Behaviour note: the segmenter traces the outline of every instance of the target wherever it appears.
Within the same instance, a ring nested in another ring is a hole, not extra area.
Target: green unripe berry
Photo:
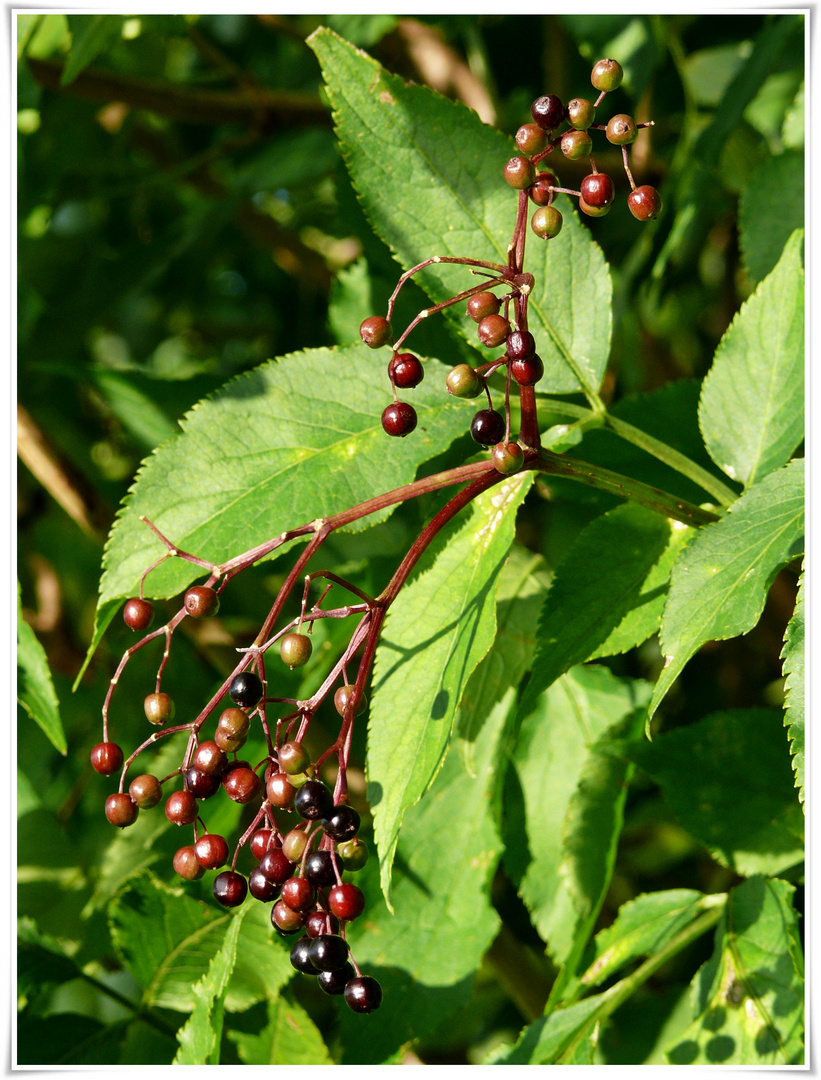
[[[281,639],[280,652],[283,662],[292,669],[298,667],[304,666],[310,658],[312,651],[312,643],[310,638],[306,635],[298,633],[288,633]]]
[[[522,190],[530,186],[535,178],[535,168],[528,158],[518,155],[510,158],[504,169],[504,178],[510,186],[518,190]]]
[[[496,470],[504,475],[511,475],[519,471],[523,465],[524,457],[522,449],[517,442],[499,442],[493,449],[491,455],[492,462]]]
[[[554,206],[546,206],[537,208],[531,219],[531,228],[536,235],[544,239],[554,238],[561,230],[563,222],[561,213]]]
[[[530,155],[539,153],[546,148],[549,136],[547,132],[536,123],[522,125],[516,133],[515,140],[518,148],[523,154]]]
[[[312,761],[309,753],[302,743],[294,742],[286,742],[279,748],[277,756],[280,768],[284,773],[291,775],[304,772],[307,767]]]
[[[357,872],[366,865],[369,857],[369,849],[363,841],[356,837],[337,845],[336,850],[345,870]]]
[[[159,726],[174,718],[175,712],[175,705],[171,698],[166,693],[155,693],[147,696],[144,701],[144,709],[146,717],[150,723]]]
[[[579,198],[579,208],[582,212],[591,217],[598,218],[606,215],[611,210],[611,203],[603,206],[592,206],[585,201],[584,198]]]
[[[609,120],[606,129],[606,137],[613,145],[628,145],[635,141],[638,133],[637,125],[632,117],[626,114],[618,114]]]
[[[612,59],[601,59],[594,64],[591,74],[591,83],[599,91],[609,92],[618,88],[622,83],[624,73],[620,64]]]
[[[448,374],[446,378],[446,385],[449,393],[460,398],[473,398],[479,395],[482,391],[484,383],[473,367],[465,363],[455,366]]]
[[[572,129],[564,133],[561,139],[560,146],[563,155],[570,160],[576,160],[590,155],[592,151],[592,140],[586,131],[581,131]]]
[[[352,685],[343,685],[336,690],[334,697],[334,704],[337,711],[343,717],[353,696],[355,687]],[[367,704],[367,700],[363,692],[357,701],[354,715],[358,715],[363,711]]]
[[[593,104],[589,100],[581,98],[574,98],[568,104],[566,110],[566,117],[571,126],[575,129],[580,130],[587,130],[591,125],[595,118],[596,110]]]

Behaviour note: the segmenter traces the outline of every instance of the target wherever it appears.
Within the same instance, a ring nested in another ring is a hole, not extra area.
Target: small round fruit
[[[323,888],[335,884],[337,880],[332,858],[330,852],[326,850],[311,852],[305,861],[304,872],[309,881],[317,888]]]
[[[294,802],[297,812],[304,818],[310,820],[319,820],[326,817],[333,808],[333,797],[330,790],[320,780],[309,780],[296,791]]]
[[[475,294],[468,298],[467,303],[467,313],[471,319],[477,323],[489,315],[497,314],[501,306],[501,301],[496,295],[488,291],[484,291]]]
[[[609,92],[621,86],[624,74],[621,65],[614,59],[601,59],[594,64],[591,74],[591,83],[599,91]]]
[[[254,898],[264,903],[271,902],[278,899],[280,892],[279,886],[269,881],[262,873],[258,866],[250,871],[248,881],[248,887],[249,891]]]
[[[238,751],[245,744],[250,728],[250,719],[244,711],[238,708],[228,708],[221,714],[214,737],[214,741],[218,749],[225,753]]]
[[[271,805],[280,809],[292,807],[297,790],[287,773],[279,772],[271,775],[266,782],[266,797]]]
[[[190,845],[180,848],[175,854],[172,861],[173,868],[178,875],[185,880],[197,880],[202,877],[205,871],[204,867],[198,860],[193,846]]]
[[[424,378],[424,369],[422,363],[417,357],[409,353],[401,353],[395,355],[391,360],[388,366],[388,373],[394,385],[402,390],[416,387]]]
[[[553,131],[560,125],[564,118],[565,112],[564,106],[559,96],[549,94],[538,98],[531,105],[531,115],[536,124],[547,131]]]
[[[449,394],[462,398],[474,398],[480,394],[484,386],[484,382],[471,365],[465,363],[454,366],[446,377],[446,386]]]
[[[245,877],[237,872],[228,870],[218,874],[213,883],[213,894],[216,900],[222,905],[230,908],[237,907],[243,903],[247,895],[248,887]]]
[[[124,760],[122,751],[118,744],[111,742],[104,742],[95,745],[92,749],[90,756],[90,760],[93,768],[98,774],[108,776],[118,771],[122,766]]]
[[[516,133],[515,138],[517,147],[523,154],[530,155],[539,153],[547,147],[548,136],[545,130],[537,124],[529,123],[521,126]]]
[[[136,804],[129,794],[123,793],[116,793],[107,797],[105,805],[105,814],[111,824],[123,828],[131,825],[136,821],[139,811]]]
[[[312,938],[308,937],[310,958],[313,965],[318,971],[333,971],[343,969],[348,961],[349,953],[348,944],[341,936],[330,934],[322,934]]]
[[[308,837],[304,829],[300,828],[295,828],[286,834],[282,841],[282,851],[289,860],[293,863],[298,862],[301,858],[307,845]]]
[[[607,215],[610,211],[612,205],[607,205],[599,207],[591,206],[581,197],[579,200],[579,210],[587,216],[595,218],[599,218]]]
[[[381,316],[372,316],[365,319],[360,326],[360,336],[364,343],[370,348],[376,349],[388,343],[391,339],[391,327],[389,322]]]
[[[305,924],[305,929],[306,933],[309,937],[314,938],[322,934],[337,934],[339,930],[339,922],[337,918],[331,914],[322,910],[314,910],[307,918]]]
[[[334,705],[340,716],[344,716],[349,704],[353,698],[355,687],[352,685],[343,685],[336,690],[334,697]],[[366,708],[367,702],[367,698],[363,692],[356,702],[354,710],[354,715],[359,715]]]
[[[532,386],[539,382],[544,374],[544,366],[540,357],[536,354],[524,360],[515,360],[511,362],[510,367],[511,376],[520,386]]]
[[[224,770],[228,761],[226,753],[212,740],[205,740],[199,744],[192,758],[192,766],[207,775],[219,776]],[[247,720],[243,712],[242,716]],[[241,710],[231,710],[239,712]]]
[[[505,420],[501,414],[491,409],[484,409],[476,413],[471,423],[470,433],[475,442],[484,446],[489,446],[501,441],[505,433]]]
[[[353,838],[359,830],[360,824],[360,815],[354,808],[346,804],[340,804],[334,806],[322,823],[323,829],[326,835],[337,842],[344,842]]]
[[[308,662],[312,653],[312,641],[308,635],[294,632],[285,635],[280,641],[280,654],[283,661],[288,667],[292,669],[303,666]]]
[[[597,208],[608,207],[613,203],[615,191],[612,179],[607,174],[598,172],[584,177],[580,184],[581,197],[588,206]]]
[[[354,872],[361,870],[367,863],[369,856],[369,850],[366,843],[357,837],[339,844],[336,849],[337,856],[341,859],[344,870]]]
[[[587,132],[574,129],[569,129],[562,137],[560,143],[560,148],[564,156],[570,160],[576,160],[590,155],[592,151],[592,140]]]
[[[479,324],[477,328],[477,335],[481,343],[487,347],[496,348],[504,342],[511,330],[509,321],[499,314],[486,316]]]
[[[229,687],[229,696],[236,705],[246,709],[253,708],[261,700],[263,693],[263,686],[259,676],[250,671],[242,671],[234,677]]]
[[[274,835],[273,830],[269,829],[259,829],[252,836],[249,845],[252,853],[256,859],[260,860],[264,855],[268,849]]]
[[[132,631],[139,631],[146,630],[152,622],[154,613],[153,606],[149,601],[141,598],[131,598],[125,604],[123,610],[123,617],[126,624]]]
[[[184,776],[186,789],[197,799],[206,799],[211,797],[220,789],[220,777],[216,775],[210,775],[202,772],[193,765],[184,771]]]
[[[398,401],[387,406],[382,413],[381,421],[383,429],[388,435],[396,437],[405,437],[416,428],[418,419],[415,409],[409,403]]]
[[[516,155],[508,160],[504,168],[504,177],[507,183],[515,189],[522,190],[529,187],[535,179],[535,167],[529,159],[521,155]]]
[[[365,905],[365,896],[361,889],[350,883],[343,883],[330,888],[328,895],[328,904],[331,912],[343,921],[350,921],[355,919],[363,912]]]
[[[626,114],[617,114],[608,121],[605,134],[609,142],[616,145],[628,145],[635,141],[638,131],[634,118]]]
[[[506,354],[511,360],[527,358],[535,353],[535,340],[532,334],[525,330],[517,331],[512,332],[508,337],[505,344]]]
[[[355,977],[355,970],[349,961],[342,969],[330,972],[319,972],[317,980],[318,984],[324,992],[330,995],[342,995],[348,982]]]
[[[281,900],[293,910],[305,913],[313,906],[316,894],[313,884],[305,877],[291,877],[282,884],[281,891]]]
[[[568,104],[566,110],[566,118],[572,127],[578,130],[587,130],[592,124],[595,118],[596,109],[592,102],[586,99],[580,98],[574,98]]]
[[[536,179],[530,190],[530,199],[539,206],[544,206],[549,204],[554,194],[551,188],[559,187],[559,179],[551,172],[546,172],[539,173]]]
[[[304,912],[299,912],[290,908],[281,898],[274,905],[271,912],[272,925],[282,934],[288,935],[298,932],[304,925],[306,917]]]
[[[651,186],[645,185],[632,190],[627,200],[629,209],[635,218],[642,221],[652,220],[656,218],[662,209],[662,202],[659,192]]]
[[[292,966],[301,973],[315,976],[318,975],[318,970],[313,964],[310,957],[310,947],[312,943],[311,939],[306,935],[299,938],[292,948],[290,955],[290,961]]]
[[[161,692],[148,695],[144,701],[144,712],[149,722],[157,726],[162,726],[166,721],[174,719],[175,714],[175,706],[168,694]]]
[[[311,762],[311,757],[308,751],[302,743],[294,741],[288,741],[280,746],[277,752],[277,757],[280,770],[290,775],[303,772]]]
[[[221,783],[226,793],[233,801],[243,805],[252,801],[259,795],[262,785],[260,778],[251,768],[243,767],[230,767],[222,774]]]
[[[198,807],[196,798],[192,793],[186,790],[173,792],[166,801],[165,812],[169,821],[178,826],[194,823],[198,815]]]
[[[263,855],[258,868],[265,878],[273,884],[280,885],[293,876],[294,864],[281,848],[271,848]]]
[[[201,618],[216,615],[219,609],[220,602],[218,593],[213,588],[206,586],[193,586],[187,590],[184,599],[184,607],[188,615],[194,618]]]
[[[531,217],[531,227],[533,232],[543,239],[549,239],[558,235],[561,230],[563,222],[561,213],[554,206],[544,206],[538,208]]]
[[[356,976],[345,985],[344,996],[346,1003],[354,1012],[363,1013],[371,1013],[380,1007],[382,999],[382,991],[379,982],[370,976]]]
[[[139,809],[148,809],[157,805],[162,797],[162,788],[158,778],[151,774],[140,774],[130,782],[128,793]]]
[[[229,854],[229,847],[226,839],[218,834],[204,834],[197,839],[194,845],[194,851],[197,859],[202,866],[207,869],[218,869],[227,862]]]
[[[491,459],[496,470],[504,475],[512,475],[519,471],[523,464],[523,451],[517,442],[499,442],[493,449]]]

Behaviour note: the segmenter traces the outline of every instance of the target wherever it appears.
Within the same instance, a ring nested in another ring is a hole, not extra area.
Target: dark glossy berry
[[[596,110],[592,102],[586,99],[580,98],[574,98],[568,104],[566,110],[566,118],[572,127],[579,130],[587,130],[593,122],[595,118]]]
[[[272,838],[275,835],[271,829],[260,829],[253,834],[249,844],[252,853],[259,861],[268,850],[269,844],[276,845]]]
[[[628,145],[635,141],[638,131],[634,118],[626,114],[617,114],[608,121],[605,134],[609,142],[616,145]]]
[[[350,702],[352,701],[355,689],[354,685],[343,685],[336,690],[334,697],[334,705],[340,716],[344,716]],[[359,695],[354,710],[354,715],[358,715],[362,713],[367,705],[367,699],[364,692]]]
[[[488,347],[497,347],[504,342],[511,330],[509,321],[499,314],[486,316],[479,324],[477,328],[477,335],[481,343]]]
[[[606,207],[612,204],[615,192],[612,179],[606,174],[598,172],[584,177],[580,184],[581,198],[591,207]]]
[[[353,838],[356,834],[360,825],[360,815],[354,808],[346,804],[334,805],[330,814],[323,820],[322,824],[326,835],[337,842],[344,842]]]
[[[271,912],[272,925],[282,934],[292,934],[301,930],[304,925],[306,917],[304,912],[296,911],[288,906],[281,898],[274,905]]]
[[[213,588],[206,586],[192,586],[187,591],[184,598],[184,607],[188,615],[194,618],[202,618],[217,614],[220,604],[219,596]]]
[[[633,216],[639,220],[644,221],[655,219],[661,211],[662,201],[659,192],[651,186],[645,185],[634,189],[627,198],[628,206]]]
[[[339,922],[337,918],[331,914],[324,911],[314,911],[307,918],[305,924],[305,929],[306,933],[309,937],[314,938],[322,934],[337,934],[339,930]]]
[[[549,239],[555,237],[561,230],[563,222],[561,213],[554,206],[542,206],[535,211],[531,219],[531,227],[533,232],[543,239]]]
[[[126,624],[131,630],[136,631],[146,630],[152,622],[154,613],[153,606],[149,601],[139,598],[131,598],[125,604],[123,610],[123,617]]]
[[[493,449],[491,459],[496,470],[504,475],[512,475],[519,471],[523,464],[523,451],[517,442],[499,442]]]
[[[281,884],[281,899],[289,907],[296,911],[307,913],[314,903],[316,892],[314,887],[306,877],[291,877]]]
[[[389,322],[381,316],[372,316],[365,319],[360,326],[360,337],[367,346],[375,349],[387,344],[391,339],[391,327]]]
[[[449,393],[460,398],[474,398],[482,392],[485,382],[470,364],[465,363],[454,366],[446,377],[446,386]]]
[[[178,826],[194,823],[198,815],[197,800],[191,792],[184,790],[172,793],[166,801],[165,812],[169,821]]]
[[[535,340],[532,334],[526,331],[514,331],[508,336],[505,346],[507,356],[511,359],[524,359],[530,357],[535,353]]]
[[[303,772],[311,762],[310,754],[303,744],[295,741],[288,741],[278,748],[277,755],[280,770],[291,776]]]
[[[620,64],[612,59],[601,59],[594,64],[591,74],[591,83],[597,90],[608,92],[616,89],[621,85],[623,78],[623,70]]]
[[[211,797],[220,789],[220,777],[216,775],[211,775],[204,773],[192,765],[184,773],[185,784],[188,791],[197,799],[206,799]]]
[[[294,869],[294,863],[290,861],[282,849],[278,848],[270,848],[262,857],[259,864],[259,868],[265,878],[274,884],[280,885],[292,877]]]
[[[266,782],[266,796],[270,804],[276,808],[283,809],[291,807],[297,792],[296,788],[287,774],[279,772],[271,775]]]
[[[486,291],[475,294],[467,299],[467,313],[471,319],[477,323],[489,315],[497,314],[501,306],[501,302],[497,296],[491,292]]]
[[[238,708],[228,708],[221,714],[214,737],[214,741],[217,747],[225,753],[238,751],[245,743],[250,729],[250,719],[244,711]]]
[[[359,838],[355,838],[337,845],[336,854],[341,861],[343,870],[354,872],[361,870],[367,863],[369,856],[369,850],[366,844]]]
[[[344,996],[346,1003],[354,1012],[363,1013],[371,1013],[380,1007],[382,999],[382,992],[381,987],[377,980],[369,976],[359,976],[349,980],[344,989]]]
[[[562,136],[560,143],[560,149],[564,156],[570,160],[576,160],[590,155],[592,151],[592,140],[587,132],[571,129]]]
[[[420,360],[411,353],[400,353],[393,357],[388,366],[388,373],[394,385],[402,390],[416,387],[424,379],[424,369]]]
[[[317,980],[319,985],[325,993],[332,995],[342,995],[348,982],[355,977],[355,970],[349,961],[342,969],[330,972],[320,972]]]
[[[358,917],[365,908],[365,896],[361,889],[350,883],[343,883],[330,888],[328,895],[328,904],[331,912],[343,921],[350,921]]]
[[[552,188],[559,186],[559,179],[551,172],[543,172],[538,174],[536,179],[530,190],[530,199],[539,206],[543,206],[548,205],[553,197]]]
[[[213,881],[213,894],[215,898],[221,905],[231,908],[241,905],[247,896],[248,886],[245,877],[237,872],[229,870],[221,872]]]
[[[221,782],[226,793],[233,801],[244,805],[254,800],[260,794],[262,783],[259,777],[252,769],[245,767],[233,767],[229,766],[222,775]]]
[[[318,888],[326,887],[336,883],[336,876],[330,851],[320,850],[311,853],[305,861],[304,868],[305,875],[312,884]]]
[[[219,776],[224,770],[228,762],[227,754],[212,740],[206,740],[199,744],[192,758],[192,766],[207,775]]]
[[[263,686],[259,676],[250,671],[242,671],[234,677],[229,687],[229,695],[234,703],[244,709],[250,709],[257,705],[263,694]]]
[[[130,782],[128,793],[139,809],[148,809],[157,805],[162,797],[162,789],[159,779],[151,774],[140,774]]]
[[[301,858],[307,844],[307,835],[304,829],[299,828],[295,828],[285,835],[282,841],[282,851],[292,863],[298,862]]]
[[[111,742],[104,742],[95,745],[92,749],[90,756],[90,760],[93,768],[98,774],[108,776],[118,771],[122,766],[124,760],[122,751],[118,744]]]
[[[309,953],[313,966],[320,971],[333,971],[343,969],[348,962],[349,952],[347,942],[341,936],[329,934],[322,934],[312,939],[308,937]]]
[[[311,820],[319,820],[326,817],[331,811],[333,807],[333,797],[329,789],[320,780],[309,780],[300,787],[295,796],[294,804],[297,811],[302,817]]]
[[[541,380],[544,374],[544,366],[540,357],[537,354],[527,359],[512,361],[510,365],[511,377],[520,385],[529,386],[534,385]]]
[[[315,976],[318,975],[318,970],[313,964],[310,957],[310,947],[312,943],[310,938],[306,936],[302,936],[297,940],[292,949],[290,955],[290,961],[292,966],[301,973]]]
[[[501,414],[491,409],[484,409],[476,413],[471,423],[470,433],[475,442],[484,446],[489,446],[501,441],[505,433],[505,420]]]
[[[405,437],[416,428],[418,420],[415,409],[409,403],[398,401],[387,406],[382,413],[381,421],[383,429],[388,435],[398,437]]]
[[[207,869],[218,869],[227,862],[229,854],[229,847],[226,839],[222,835],[206,833],[199,837],[194,845],[195,855],[202,866]]]
[[[197,859],[194,847],[189,845],[181,848],[175,853],[172,862],[173,868],[178,875],[185,880],[197,880],[203,876],[205,869],[201,863]]]
[[[531,105],[531,115],[536,124],[547,131],[553,131],[562,123],[565,113],[564,105],[559,97],[553,94],[549,94],[538,98]]]
[[[279,886],[266,878],[258,866],[250,871],[248,882],[248,887],[249,891],[254,898],[264,903],[272,902],[278,899],[280,892]]]
[[[280,654],[283,661],[288,667],[292,669],[303,666],[308,662],[312,653],[312,642],[310,636],[300,633],[295,632],[284,635],[280,643]]]
[[[548,140],[547,132],[537,124],[529,123],[521,126],[516,133],[515,138],[517,147],[523,154],[532,155],[539,153],[546,148]]]
[[[148,695],[144,701],[144,712],[150,723],[160,726],[175,717],[175,706],[168,694],[160,692]]]
[[[107,797],[105,805],[105,814],[111,824],[123,828],[131,825],[136,821],[139,811],[136,804],[129,794],[123,793],[116,793]]]
[[[528,158],[521,155],[516,155],[508,160],[504,168],[504,177],[507,183],[515,189],[520,190],[527,188],[532,184],[536,174],[534,166]]]

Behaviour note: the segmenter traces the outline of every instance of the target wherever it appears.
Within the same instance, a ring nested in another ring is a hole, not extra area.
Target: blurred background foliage
[[[18,544],[22,610],[49,658],[66,744],[66,756],[18,709],[18,913],[61,942],[75,966],[33,986],[24,1000],[21,1051],[69,1061],[78,1030],[56,1022],[46,1051],[39,1044],[42,1017],[78,1013],[99,1024],[125,1015],[116,995],[133,989],[111,950],[103,909],[88,899],[118,869],[100,868],[111,835],[87,752],[99,736],[100,704],[128,631],[114,626],[75,691],[71,690],[90,639],[104,538],[142,459],[175,432],[182,414],[231,376],[274,356],[311,346],[356,341],[360,318],[382,307],[399,270],[365,223],[338,153],[316,61],[304,40],[318,25],[328,25],[399,74],[461,100],[512,137],[536,95],[551,92],[565,99],[588,93],[590,64],[601,55],[618,57],[627,74],[612,107],[656,122],[633,147],[632,166],[638,182],[658,186],[665,202],[659,221],[639,228],[622,203],[627,185],[615,147],[596,154],[597,166],[615,177],[622,208],[603,219],[584,219],[609,259],[615,284],[614,346],[602,394],[612,404],[677,383],[694,417],[696,386],[739,305],[774,265],[791,230],[803,224],[804,28],[800,15],[370,15],[68,15],[17,13],[18,381]],[[780,643],[794,600],[794,581],[785,575],[776,582],[760,625],[745,638],[701,650],[666,703],[667,724],[682,723],[716,709],[781,704]],[[603,920],[637,891],[684,885],[709,891],[727,887],[729,875],[671,821],[654,785],[640,774],[631,791],[617,869]],[[215,626],[188,635],[175,697],[199,697],[224,672],[231,641],[247,632],[259,607],[258,588],[276,589],[276,562],[255,582],[239,581]],[[652,1045],[638,1047],[629,1009],[674,1010],[701,956],[682,956],[616,1018],[599,1051],[604,1062],[651,1060]],[[483,1009],[419,1052],[424,1061],[470,1061],[495,1031],[521,1025],[515,1008],[491,977],[476,990]],[[538,502],[522,522],[521,538],[553,563],[598,509],[593,494],[557,489],[549,518]],[[335,541],[340,565],[398,551],[420,508],[396,514],[377,545],[366,536]],[[530,946],[538,943],[523,908],[500,874],[497,899],[508,931]],[[466,348],[440,323],[420,331],[418,347],[448,360]],[[136,661],[126,677],[136,706],[124,720],[123,743],[133,742],[148,668]],[[652,675],[660,655],[655,641],[616,662],[630,675]],[[165,874],[174,838],[159,835],[154,849],[134,851],[129,869],[155,861]],[[557,167],[564,185],[576,188],[586,167],[562,160]]]

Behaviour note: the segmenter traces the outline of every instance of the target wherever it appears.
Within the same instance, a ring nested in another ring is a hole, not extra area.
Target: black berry
[[[317,976],[318,970],[313,964],[310,955],[310,948],[312,941],[308,936],[302,936],[297,940],[292,949],[290,955],[290,962],[294,968],[304,974]]]
[[[382,992],[381,987],[377,980],[368,976],[359,976],[350,980],[345,987],[344,992],[345,1001],[353,1011],[361,1013],[370,1013],[379,1008],[382,1000]]]
[[[308,937],[310,959],[315,968],[320,971],[333,971],[342,969],[348,961],[349,952],[347,942],[340,936],[328,934],[322,934],[312,939]]]
[[[258,866],[251,870],[248,881],[248,885],[249,891],[254,898],[262,902],[271,902],[275,900],[279,897],[280,890],[278,885],[269,881],[264,875]]]
[[[501,414],[491,409],[485,409],[476,413],[471,423],[470,433],[474,441],[484,446],[489,446],[501,441],[505,433],[505,420]]]
[[[296,791],[294,802],[295,808],[302,817],[311,820],[319,820],[328,816],[333,808],[333,798],[329,789],[320,780],[309,780]]]
[[[322,888],[335,884],[336,876],[330,852],[325,850],[319,850],[309,855],[304,864],[304,874],[315,887]]]
[[[535,352],[535,340],[532,334],[526,331],[513,331],[508,337],[505,344],[507,356],[511,359],[524,359],[532,356]]]
[[[356,834],[360,825],[360,816],[354,808],[346,804],[333,806],[331,813],[322,822],[325,834],[335,841],[342,842],[352,839]]]
[[[409,403],[398,401],[386,407],[382,414],[381,420],[384,431],[389,435],[399,437],[404,437],[411,433],[417,426],[417,415],[415,409]]]
[[[340,995],[344,993],[346,985],[355,977],[355,971],[352,965],[348,961],[343,968],[335,971],[327,972],[320,972],[318,976],[318,984],[324,992],[330,995]]]
[[[251,671],[243,671],[236,675],[229,686],[229,695],[235,704],[243,708],[252,708],[259,702],[263,693],[263,686],[259,677]]]
[[[248,889],[246,880],[244,876],[234,871],[228,870],[218,874],[213,883],[213,893],[216,900],[225,907],[236,907],[242,904],[246,897]]]
[[[187,790],[197,799],[208,799],[220,789],[220,776],[206,773],[191,765],[184,773],[184,777]]]
[[[553,131],[560,125],[564,118],[565,112],[564,106],[559,96],[549,94],[538,98],[531,104],[531,115],[536,124],[547,131]]]

